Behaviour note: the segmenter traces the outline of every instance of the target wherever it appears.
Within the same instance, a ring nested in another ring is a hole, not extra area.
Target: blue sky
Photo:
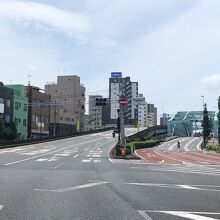
[[[87,94],[93,94],[100,89],[107,96],[108,80],[111,71],[122,71],[125,76],[131,76],[132,81],[139,81],[139,92],[144,94],[148,102],[155,103],[160,113],[164,110],[170,114],[180,110],[196,110],[201,109],[202,105],[201,95],[204,95],[209,109],[213,110],[217,104],[216,100],[219,95],[220,81],[220,13],[220,0],[214,0],[126,0],[42,0],[0,0],[0,63],[1,69],[0,78],[5,84],[14,83],[27,84],[27,75],[31,74],[31,83],[43,88],[45,83],[55,81],[57,75],[75,74],[80,76],[82,82],[87,88]]]

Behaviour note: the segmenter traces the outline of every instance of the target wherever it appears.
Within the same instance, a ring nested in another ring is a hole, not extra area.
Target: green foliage
[[[220,146],[208,146],[207,149],[209,151],[213,151],[219,153],[220,153]]]
[[[3,82],[0,81],[0,87],[4,86]]]
[[[15,123],[6,123],[3,131],[3,137],[8,140],[12,140],[16,139],[17,135],[17,131]]]
[[[2,121],[0,119],[0,139],[4,138],[3,137],[4,131],[4,125]]]
[[[159,140],[155,139],[148,139],[144,141],[134,141],[127,144],[126,147],[128,149],[132,147],[135,147],[136,149],[149,148],[153,147],[159,144],[160,142]]]
[[[218,112],[217,116],[218,120],[218,142],[220,145],[220,97],[219,95],[218,102]]]
[[[208,117],[208,112],[206,104],[204,105],[203,118],[203,134],[204,142],[205,146],[207,144],[213,129],[213,125],[211,120],[209,116]]]

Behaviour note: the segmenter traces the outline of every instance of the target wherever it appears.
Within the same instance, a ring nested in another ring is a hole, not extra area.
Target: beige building
[[[43,93],[41,89],[37,87],[28,85],[27,87],[26,85],[26,95],[28,99],[28,138],[38,138],[45,137],[49,136],[49,132],[50,112],[50,95]]]
[[[64,135],[73,133],[77,130],[78,131],[83,131],[84,129],[85,102],[85,87],[80,82],[80,77],[75,75],[71,75],[67,76],[57,76],[57,83],[53,83],[45,85],[45,93],[51,95],[51,101],[52,105],[51,110],[51,124],[55,125],[56,135]]]
[[[90,95],[89,98],[89,114],[91,118],[95,123],[95,129],[99,129],[102,128],[102,106],[96,106],[96,98],[103,98],[102,96],[98,95]]]

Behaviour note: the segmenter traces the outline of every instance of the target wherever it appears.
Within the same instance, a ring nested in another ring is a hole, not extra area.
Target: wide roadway
[[[116,142],[110,131],[101,133],[72,138],[28,146],[0,150],[0,219],[6,220],[21,219],[92,219],[96,220],[101,219],[198,219],[206,220],[220,219],[220,167],[209,165],[181,164],[176,165],[160,164],[150,164],[143,160],[112,160],[108,158],[109,152]],[[127,134],[135,133],[136,129],[128,129]]]

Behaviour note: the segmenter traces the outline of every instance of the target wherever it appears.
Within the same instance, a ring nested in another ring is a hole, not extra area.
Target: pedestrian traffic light
[[[96,98],[96,106],[105,106],[107,103],[107,99],[105,98]]]

